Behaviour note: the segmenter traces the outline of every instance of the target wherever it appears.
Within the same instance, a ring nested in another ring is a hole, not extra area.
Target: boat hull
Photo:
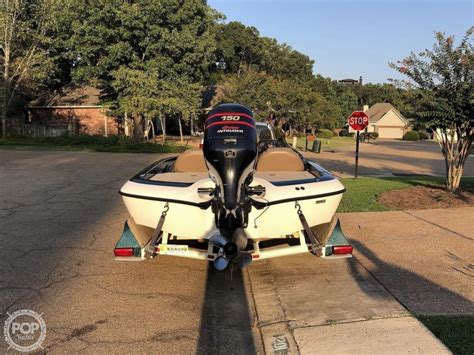
[[[260,185],[265,187],[266,193],[262,198],[254,198],[254,206],[249,214],[248,226],[245,230],[248,238],[254,240],[283,238],[302,230],[302,225],[297,213],[297,203],[311,227],[330,222],[336,211],[344,191],[344,186],[335,178],[323,181],[277,186],[264,179],[255,178],[252,184],[254,186]],[[152,228],[156,227],[163,211],[167,209],[166,216],[162,231],[180,239],[191,239],[204,240],[219,232],[216,227],[214,214],[209,203],[210,197],[199,193],[197,189],[213,187],[214,183],[207,178],[198,181],[189,186],[164,186],[128,181],[120,191],[128,211],[137,224]]]
[[[159,186],[128,181],[122,188],[120,192],[127,209],[129,213],[137,224],[155,229],[163,211],[167,210],[165,220],[162,228],[163,232],[176,236],[188,239],[208,239],[209,236],[217,232],[214,219],[214,215],[210,207],[204,208],[198,204],[205,204],[209,199],[204,198],[197,192],[199,188],[213,187],[213,182],[209,179],[205,179],[195,183],[188,187]]]
[[[303,229],[298,213],[298,208],[303,213],[309,225],[314,226],[330,222],[337,210],[343,194],[345,190],[342,184],[336,179],[325,181],[280,187],[273,186],[267,181],[259,179],[255,179],[254,183],[264,186],[267,192],[264,197],[266,201],[262,199],[254,199],[268,205],[261,209],[253,208],[249,215],[249,221],[246,232],[250,239],[272,238],[285,237]]]

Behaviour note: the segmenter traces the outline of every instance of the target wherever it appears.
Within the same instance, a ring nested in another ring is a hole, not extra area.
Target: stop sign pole
[[[348,123],[352,129],[356,130],[356,143],[355,166],[355,172],[354,177],[357,178],[358,174],[358,168],[359,146],[359,132],[364,129],[368,126],[369,120],[368,116],[362,111],[355,111],[348,117]]]

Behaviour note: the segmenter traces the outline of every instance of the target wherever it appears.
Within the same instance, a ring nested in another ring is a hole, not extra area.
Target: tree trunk
[[[7,111],[7,96],[6,83],[4,83],[2,93],[2,101],[1,105],[2,105],[1,109],[2,111],[1,115],[2,135],[2,139],[5,140],[6,138],[6,131]]]
[[[194,126],[194,120],[195,119],[191,118],[190,125],[191,135],[193,136],[195,135]]]
[[[464,165],[469,155],[472,142],[472,137],[470,132],[457,131],[457,143],[455,140],[456,137],[452,130],[449,134],[446,130],[439,135],[441,139],[440,143],[445,161],[446,171],[446,189],[449,191],[454,193],[459,188],[464,169]]]
[[[6,140],[7,130],[7,116],[8,108],[9,86],[9,80],[10,52],[8,44],[7,44],[3,51],[4,53],[3,64],[3,68],[2,97],[2,105],[1,109],[2,109],[1,119],[2,123],[2,138]]]
[[[179,125],[180,137],[181,145],[183,146],[184,143],[183,136],[182,123],[181,118],[179,115],[178,120]]]
[[[126,137],[130,137],[130,126],[128,118],[128,114],[126,111],[124,114],[124,134]]]
[[[140,115],[134,115],[133,118],[134,123],[133,128],[133,140],[136,142],[144,142],[145,138],[144,137],[143,120],[144,121],[142,116]]]
[[[166,140],[166,119],[165,115],[164,115],[160,116],[160,117],[162,132],[162,145],[164,145]]]
[[[452,161],[448,163],[447,168],[446,187],[448,191],[452,192],[456,192],[460,185],[461,178],[463,174],[463,166],[458,166]]]

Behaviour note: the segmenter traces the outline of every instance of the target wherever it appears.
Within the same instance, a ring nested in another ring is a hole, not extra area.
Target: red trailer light
[[[333,246],[332,249],[333,254],[339,254],[337,255],[346,254],[351,254],[353,250],[353,247],[351,246]]]
[[[114,251],[115,256],[118,257],[130,257],[134,256],[134,252],[133,248],[115,248]]]

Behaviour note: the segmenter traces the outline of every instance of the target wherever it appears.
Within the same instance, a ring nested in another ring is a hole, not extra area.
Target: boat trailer
[[[251,255],[252,261],[305,253],[309,253],[327,259],[347,258],[352,256],[352,246],[343,232],[338,217],[334,216],[331,222],[310,228],[304,225],[303,216],[302,223],[305,228],[290,235],[268,238],[264,238],[257,240],[249,239],[247,247],[244,251]],[[125,223],[122,234],[114,249],[115,259],[121,261],[143,261],[159,255],[167,255],[213,261],[219,256],[219,250],[206,239],[198,240],[175,236],[163,231],[159,228],[155,229],[138,225],[134,222],[133,218],[129,218]],[[159,237],[155,236],[158,231]]]

